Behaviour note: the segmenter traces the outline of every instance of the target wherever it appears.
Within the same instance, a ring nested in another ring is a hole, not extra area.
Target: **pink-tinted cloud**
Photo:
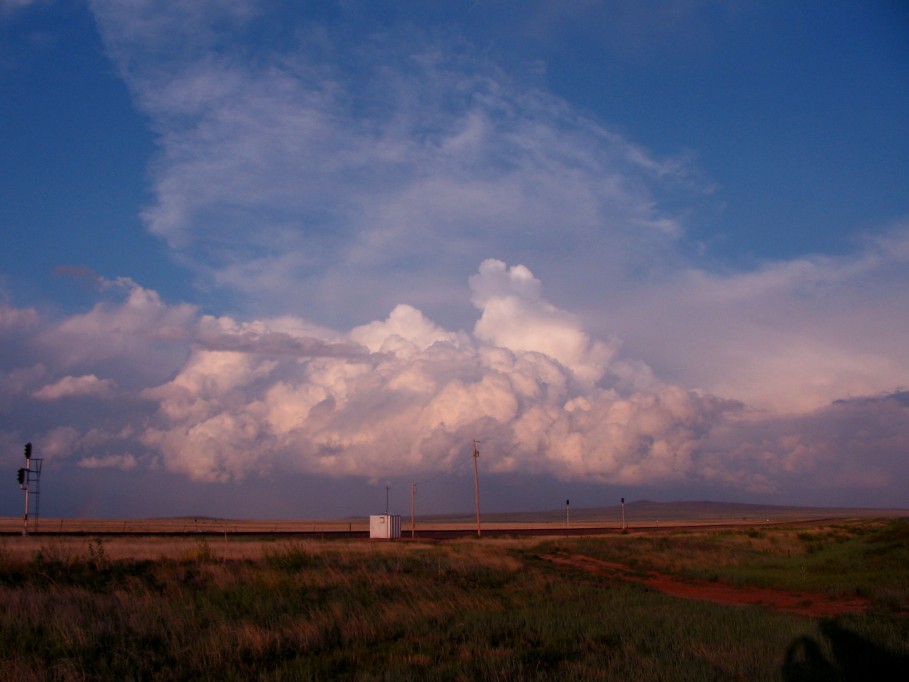
[[[37,311],[31,308],[19,309],[4,303],[0,303],[0,332],[11,332],[27,330],[34,327],[38,324],[39,318]]]
[[[603,342],[591,340],[576,317],[548,303],[541,297],[541,284],[526,267],[520,265],[509,268],[501,261],[490,259],[482,263],[478,274],[471,278],[474,304],[482,310],[482,317],[477,321],[474,332],[477,338],[492,345],[519,351],[536,351],[554,358],[571,370],[577,378],[592,384],[602,377],[617,350],[615,341],[612,347]]]
[[[87,368],[95,374],[105,371],[105,366],[111,363],[119,365],[118,372],[133,375],[127,382],[134,383],[151,378],[167,376],[185,355],[189,344],[194,337],[198,314],[197,307],[188,304],[166,305],[156,292],[143,288],[126,277],[111,281],[103,280],[102,291],[111,299],[97,304],[88,312],[72,315],[40,331],[35,340],[57,367],[64,369]]]
[[[585,308],[584,319],[595,328],[608,330],[623,338],[624,347],[657,369],[661,379],[699,388],[781,414],[814,411],[844,396],[892,392],[909,384],[909,298],[901,293],[909,286],[909,230],[903,223],[858,245],[852,253],[836,257],[816,256],[767,263],[750,271],[711,273],[697,269],[667,273],[665,279],[615,295],[606,290],[597,309]]]
[[[33,398],[43,401],[51,401],[69,397],[82,397],[93,396],[103,398],[111,397],[116,389],[116,384],[112,380],[99,378],[93,375],[85,375],[81,376],[66,376],[51,384],[48,384],[31,394]]]
[[[128,471],[136,469],[139,465],[138,460],[132,455],[128,453],[120,455],[91,456],[83,458],[78,461],[78,466],[83,468],[92,469],[110,468]]]
[[[269,352],[268,344],[253,348],[254,337],[244,334],[243,352],[195,346],[188,362],[170,382],[145,391],[143,396],[160,404],[156,422],[142,436],[144,446],[161,452],[165,466],[201,480],[240,479],[277,465],[327,475],[389,476],[403,471],[432,472],[450,467],[462,444],[478,436],[500,454],[487,462],[492,471],[532,473],[628,483],[680,480],[693,475],[693,456],[714,424],[739,405],[669,386],[656,393],[625,393],[595,385],[605,373],[615,349],[588,337],[575,318],[544,300],[541,285],[527,268],[487,260],[473,280],[474,302],[482,311],[476,336],[446,331],[409,306],[398,306],[386,320],[352,329],[350,337],[370,349],[370,355],[290,357],[284,352]]]
[[[22,431],[12,428],[14,414],[29,421],[27,437],[49,462],[135,471],[156,467],[198,481],[238,481],[293,472],[323,476],[376,478],[433,475],[459,467],[465,443],[482,439],[486,471],[628,486],[714,485],[771,496],[794,495],[799,484],[832,494],[838,490],[881,491],[893,499],[893,482],[905,474],[907,400],[901,392],[843,401],[800,414],[760,412],[726,396],[668,382],[612,339],[601,341],[585,329],[579,317],[551,304],[530,268],[487,259],[470,281],[478,319],[472,332],[447,330],[412,305],[399,304],[384,318],[340,333],[291,316],[246,321],[197,314],[194,307],[168,304],[136,284],[115,287],[124,298],[97,304],[89,313],[37,324],[29,333],[38,338],[41,364],[27,364],[2,375],[9,395],[2,408],[7,426],[0,429],[0,443],[24,441]],[[165,381],[148,378],[137,388],[125,367],[159,345],[157,361],[174,356]],[[65,346],[79,329],[105,335],[109,324],[132,341],[107,344],[93,354],[87,343],[74,352]],[[101,412],[84,410],[84,399],[115,396]],[[99,355],[110,361],[99,374],[84,369],[99,364]],[[24,408],[40,403],[42,409],[28,413]]]

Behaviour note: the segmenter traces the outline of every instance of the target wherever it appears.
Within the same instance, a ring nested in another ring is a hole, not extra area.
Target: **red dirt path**
[[[563,556],[547,555],[542,558],[557,564],[569,566],[592,573],[623,581],[640,583],[658,591],[680,598],[710,602],[725,605],[750,605],[785,612],[813,617],[832,617],[846,613],[862,613],[867,609],[868,600],[860,598],[836,598],[825,594],[771,589],[752,586],[734,586],[722,583],[697,580],[684,581],[656,572],[636,572],[622,564],[608,562],[581,555]]]

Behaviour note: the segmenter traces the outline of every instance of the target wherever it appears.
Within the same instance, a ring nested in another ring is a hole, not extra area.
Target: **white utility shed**
[[[401,537],[401,515],[383,514],[385,515],[370,515],[370,539],[397,539]]]

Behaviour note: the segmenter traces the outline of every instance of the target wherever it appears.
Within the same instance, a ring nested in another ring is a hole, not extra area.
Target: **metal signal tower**
[[[30,496],[32,485],[34,483],[35,517],[35,527],[37,531],[40,514],[40,481],[43,458],[32,458],[32,444],[29,442],[24,445],[25,467],[18,470],[18,480],[19,486],[25,493],[25,506],[22,535],[27,537],[29,524]]]

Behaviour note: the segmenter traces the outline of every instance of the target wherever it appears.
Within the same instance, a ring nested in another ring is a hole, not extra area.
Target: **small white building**
[[[382,514],[384,515],[370,515],[370,539],[399,539],[401,536],[401,515]]]

